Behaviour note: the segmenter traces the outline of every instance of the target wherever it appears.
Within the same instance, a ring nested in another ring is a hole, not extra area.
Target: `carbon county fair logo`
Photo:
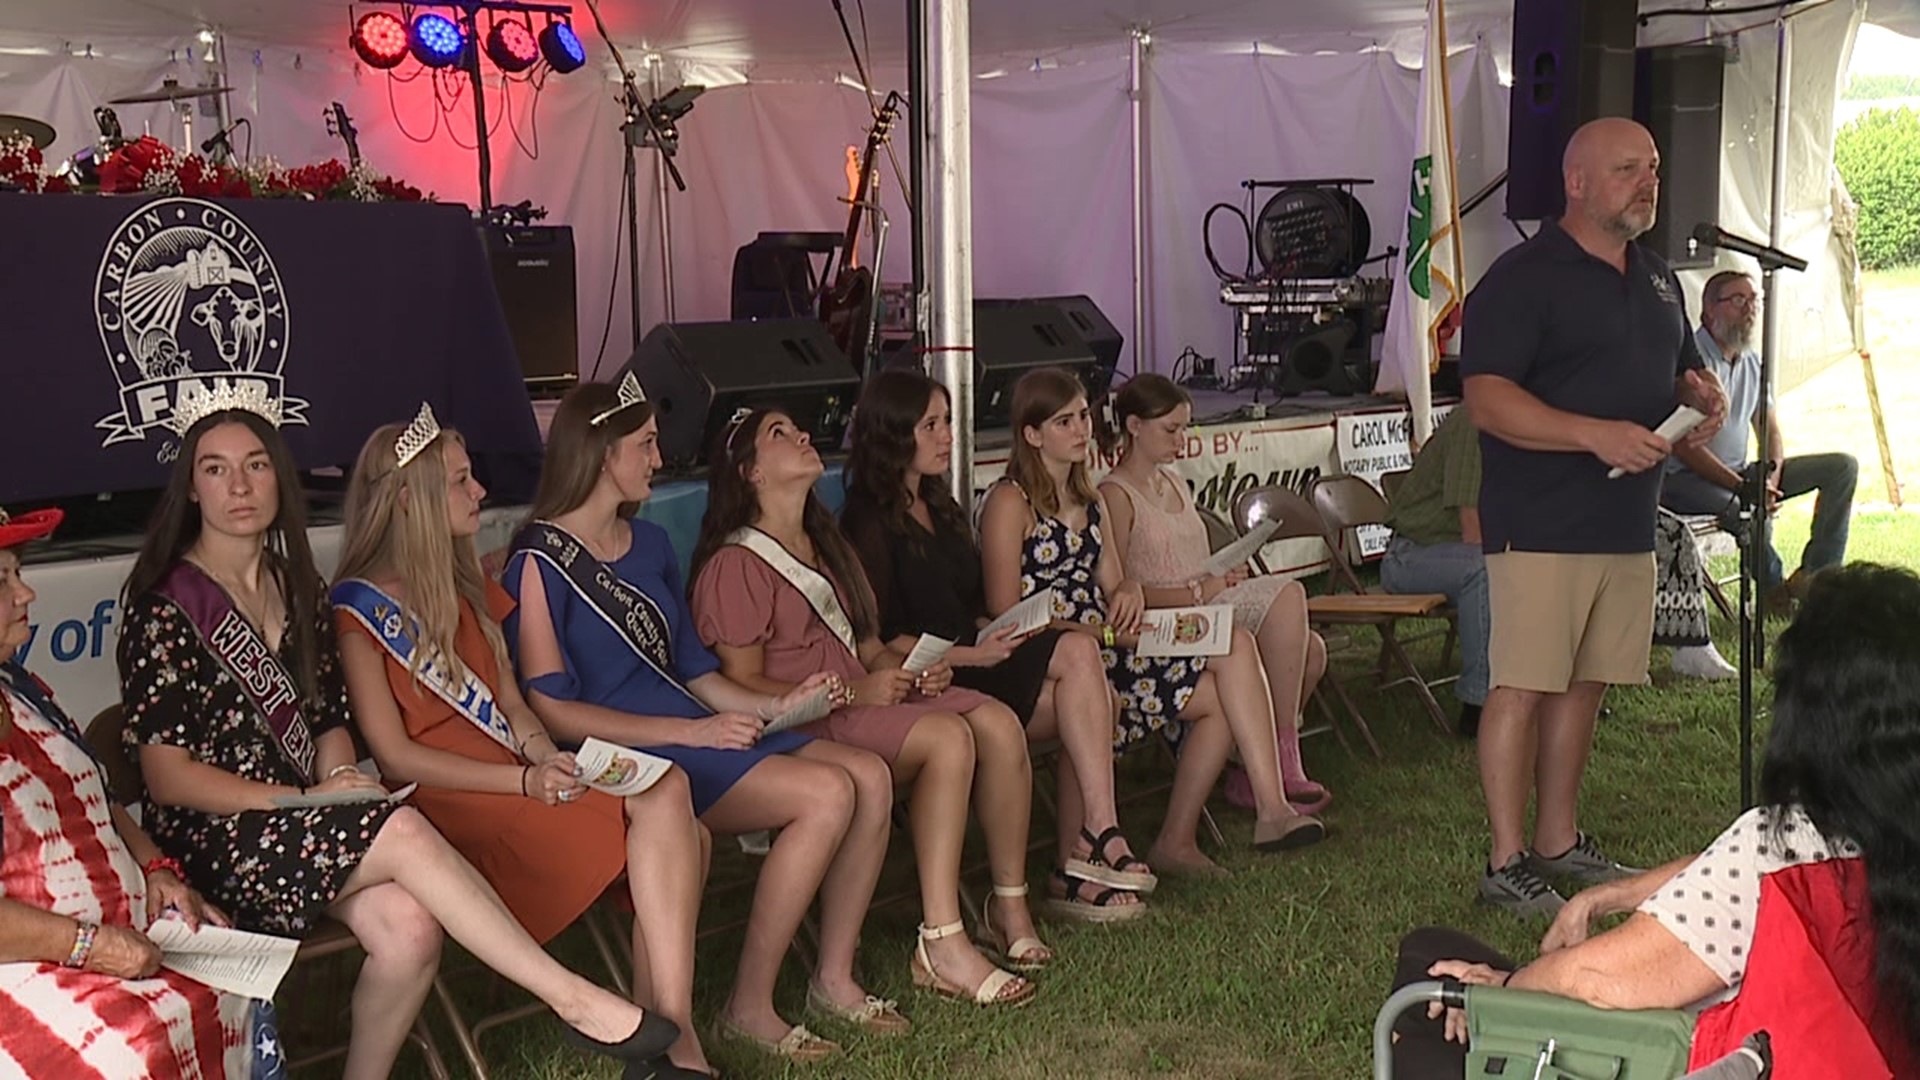
[[[243,221],[222,207],[197,199],[170,197],[146,203],[128,215],[109,240],[95,284],[95,310],[101,338],[119,386],[119,410],[95,423],[105,434],[102,447],[146,438],[155,427],[170,435],[166,426],[188,385],[211,391],[222,385],[260,384],[281,406],[283,424],[306,424],[304,400],[286,396],[282,372],[288,350],[288,305],[277,270],[263,245]],[[168,439],[157,454],[169,460],[177,445]]]

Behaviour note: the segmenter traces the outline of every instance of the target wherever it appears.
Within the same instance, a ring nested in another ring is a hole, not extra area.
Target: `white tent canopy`
[[[1398,240],[1404,209],[1424,4],[1418,0],[973,0],[975,293],[984,296],[1090,293],[1123,332],[1134,324],[1128,28],[1152,31],[1145,77],[1149,332],[1139,365],[1166,370],[1185,348],[1224,360],[1232,350],[1232,324],[1202,250],[1200,217],[1213,202],[1242,202],[1241,180],[1350,174],[1377,181],[1357,192],[1372,218],[1375,252]],[[471,104],[459,80],[397,82],[359,65],[345,42],[354,10],[332,0],[12,0],[0,8],[0,112],[44,117],[59,128],[59,157],[89,144],[93,106],[173,77],[190,84],[209,75],[202,28],[221,31],[234,116],[251,120],[252,151],[296,164],[342,154],[319,120],[327,101],[341,100],[355,117],[369,162],[450,200],[476,200]],[[732,252],[761,230],[840,228],[843,145],[861,141],[865,108],[831,3],[769,0],[604,0],[609,30],[636,63],[657,56],[663,88],[694,81],[713,87],[681,125],[688,193],[671,199],[678,318],[726,318]],[[582,371],[615,371],[630,342],[621,237],[621,115],[606,68],[503,88],[488,65],[496,201],[530,199],[577,233]],[[1829,168],[1833,102],[1866,0],[1835,0],[1795,18],[1794,121],[1783,247],[1817,259],[1815,272],[1785,282],[1783,385],[1795,383],[1850,348],[1853,337],[1842,279],[1851,273],[1833,238]],[[1774,37],[1766,15],[1661,17],[1642,29],[1642,43],[1679,42],[1742,29],[1727,84],[1722,226],[1765,237],[1771,151]],[[1460,192],[1471,193],[1503,171],[1506,153],[1506,67],[1512,0],[1449,0]],[[873,82],[904,87],[904,4],[875,0],[865,5]],[[1497,196],[1466,221],[1469,278],[1516,238]],[[656,199],[641,195],[645,325],[662,318]],[[124,127],[180,143],[179,119],[161,105],[120,108]],[[892,177],[883,192],[897,227],[884,278],[906,278],[905,205]],[[1875,20],[1900,24],[1920,2],[1875,0]],[[1229,267],[1244,259],[1244,243],[1222,228],[1214,239]],[[580,0],[573,17],[597,62],[606,59]],[[641,153],[642,184],[654,183],[652,152]],[[842,1],[861,37],[859,0]]]

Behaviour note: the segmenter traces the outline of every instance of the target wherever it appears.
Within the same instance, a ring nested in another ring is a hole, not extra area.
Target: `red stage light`
[[[377,69],[391,69],[405,60],[410,49],[406,24],[395,15],[384,12],[374,12],[363,16],[358,22],[349,42],[364,64]]]
[[[540,48],[530,28],[523,22],[510,19],[494,23],[486,41],[486,53],[500,69],[509,73],[518,73],[530,68],[541,59]]]

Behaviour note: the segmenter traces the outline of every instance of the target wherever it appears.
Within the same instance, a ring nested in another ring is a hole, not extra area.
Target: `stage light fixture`
[[[428,12],[414,18],[409,37],[411,51],[415,58],[428,67],[441,68],[452,66],[461,60],[467,43],[465,34],[454,20],[444,15]]]
[[[586,60],[584,48],[570,24],[563,22],[550,22],[541,32],[538,39],[541,52],[552,69],[559,74],[567,74],[582,67]]]
[[[519,73],[531,68],[541,59],[541,50],[531,30],[525,22],[509,19],[494,23],[487,37],[486,53],[496,66],[508,73]]]
[[[408,33],[405,23],[395,15],[385,12],[374,12],[361,17],[350,38],[350,44],[360,59],[370,67],[382,70],[392,69],[406,59],[409,49]]]

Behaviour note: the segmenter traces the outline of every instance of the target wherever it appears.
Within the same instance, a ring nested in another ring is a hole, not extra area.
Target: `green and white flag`
[[[1419,100],[1406,229],[1399,274],[1395,280],[1377,392],[1405,392],[1411,410],[1414,447],[1422,445],[1432,432],[1430,375],[1437,369],[1440,354],[1439,332],[1460,305],[1465,292],[1460,235],[1450,97],[1446,65],[1447,41],[1443,0],[1428,0],[1426,41],[1420,79]]]

